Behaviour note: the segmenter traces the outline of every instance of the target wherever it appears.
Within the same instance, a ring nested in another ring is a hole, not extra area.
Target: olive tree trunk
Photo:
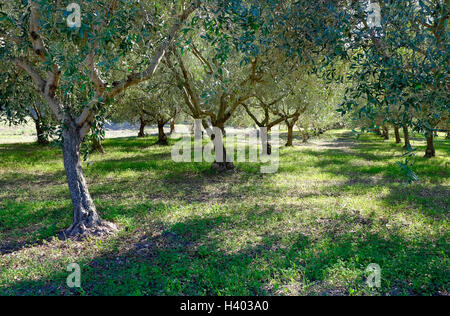
[[[411,146],[410,140],[408,127],[405,124],[403,127],[404,136],[404,140],[405,144],[404,148],[408,149],[412,147]]]
[[[235,166],[232,161],[228,161],[228,158],[225,146],[223,145],[222,144],[223,155],[223,159],[217,159],[216,162],[213,163],[212,168],[214,170],[221,172],[231,171],[235,169]],[[217,153],[217,149],[216,147],[216,151]]]
[[[164,146],[168,145],[168,139],[166,134],[165,133],[164,129],[165,123],[163,122],[158,122],[158,141],[157,143]]]
[[[260,127],[259,131],[259,135],[261,140],[262,150],[264,155],[271,155],[272,153],[272,147],[269,140],[269,128]]]
[[[428,132],[426,138],[427,136],[427,145],[425,157],[428,158],[430,158],[435,157],[436,153],[435,155],[434,139],[434,136],[432,132]]]
[[[216,161],[212,165],[212,169],[221,172],[225,172],[234,170],[235,166],[232,161],[228,158],[226,149],[224,144],[223,139],[224,124],[217,124],[216,129],[221,130],[222,134],[220,138],[223,141],[218,141],[214,132],[204,120],[202,123],[204,128],[207,132],[214,145],[214,149],[216,154]],[[222,156],[219,155],[220,151],[222,151]]]
[[[138,136],[138,138],[142,138],[145,137],[145,128],[148,123],[148,122],[144,120],[141,117],[140,122],[140,126]]]
[[[401,143],[401,140],[399,128],[398,126],[394,126],[394,130],[395,134],[396,143],[399,144]]]
[[[45,133],[42,122],[38,119],[35,119],[34,121],[36,129],[37,139],[37,143],[38,145],[42,145],[44,146],[49,144],[49,141]]]
[[[97,211],[90,194],[82,171],[80,149],[82,140],[80,138],[78,129],[69,125],[63,133],[63,154],[64,166],[73,207],[74,214],[73,219],[73,224],[63,233],[63,237],[68,238],[76,237],[79,238],[86,235],[95,235],[99,236],[107,234],[117,229],[114,224],[102,220]]]
[[[175,131],[175,119],[172,119],[170,123],[170,134],[172,135]]]
[[[383,131],[382,135],[385,140],[389,140],[390,139],[389,130],[388,126],[384,125],[383,127]]]
[[[285,146],[287,147],[291,147],[293,146],[294,130],[294,125],[292,124],[287,124],[288,129],[287,142]]]

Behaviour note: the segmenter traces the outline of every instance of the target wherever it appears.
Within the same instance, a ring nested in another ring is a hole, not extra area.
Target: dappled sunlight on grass
[[[71,223],[71,203],[65,179],[60,150],[56,148],[42,148],[29,144],[0,146],[0,294],[87,294],[212,295],[281,295],[304,294],[330,295],[353,294],[435,294],[448,292],[448,266],[449,144],[442,139],[437,141],[438,157],[429,161],[418,156],[414,167],[420,178],[418,183],[405,187],[400,169],[396,165],[403,153],[401,146],[365,134],[358,142],[345,131],[333,131],[309,144],[290,148],[281,148],[279,173],[260,175],[260,164],[237,163],[237,172],[220,175],[211,170],[208,163],[174,163],[170,157],[171,147],[155,146],[155,137],[112,139],[104,141],[106,155],[94,154],[82,165],[92,194],[101,216],[120,225],[121,231],[116,235],[103,240],[94,238],[76,243],[50,239]],[[83,288],[77,293],[65,287],[66,265],[72,262],[80,263],[83,271]],[[365,283],[366,267],[371,263],[378,263],[383,269],[382,288],[370,290]]]

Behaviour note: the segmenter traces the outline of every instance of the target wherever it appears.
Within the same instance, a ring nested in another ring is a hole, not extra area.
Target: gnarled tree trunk
[[[287,147],[291,147],[293,146],[294,130],[294,125],[292,124],[287,124],[288,129],[287,142],[285,146]]]
[[[72,226],[63,233],[63,237],[68,238],[76,237],[77,238],[88,235],[95,235],[99,236],[107,234],[117,229],[115,225],[102,220],[97,211],[90,194],[82,171],[80,151],[81,141],[78,129],[70,124],[63,133],[63,157],[67,180],[73,207],[74,214]]]
[[[207,132],[211,140],[213,141],[216,154],[216,161],[212,165],[212,169],[221,172],[231,171],[235,169],[234,163],[228,159],[227,152],[225,146],[223,142],[219,142],[216,140],[216,136],[212,130],[206,122],[207,121],[202,122],[204,128]],[[216,128],[222,132],[224,129],[224,124],[217,124]],[[217,147],[221,145],[223,156],[219,157],[218,153],[220,152],[220,148]],[[221,138],[223,141],[222,137]]]
[[[430,158],[435,157],[436,153],[435,155],[434,141],[434,137],[432,132],[430,132],[426,134],[427,140],[427,145],[425,157],[428,158]]]
[[[382,135],[381,129],[378,127],[377,126],[374,130],[375,133],[380,136]]]
[[[148,123],[148,122],[141,118],[140,119],[140,126],[138,136],[138,138],[142,138],[145,137],[145,128]]]
[[[384,125],[383,127],[383,131],[382,136],[383,136],[385,140],[389,140],[390,139],[389,130],[388,126]]]
[[[450,131],[447,131],[446,139],[450,139]]]
[[[223,145],[222,144],[223,150],[223,159],[219,160],[215,160],[217,161],[213,163],[212,168],[214,170],[221,172],[231,171],[235,169],[233,162],[229,161],[228,162],[228,158],[225,146]]]
[[[395,135],[396,142],[397,144],[401,143],[401,140],[399,128],[396,124],[394,127]]]
[[[300,113],[297,112],[297,113],[292,116],[292,119],[289,123],[289,119],[285,119],[285,122],[288,128],[288,133],[286,147],[291,147],[293,146],[294,134],[294,128],[299,119]]]
[[[158,122],[158,140],[157,144],[165,146],[168,145],[168,139],[166,135],[164,130],[165,122],[160,122],[162,121]]]
[[[217,127],[221,130],[223,138],[224,137],[226,137],[226,134],[225,123],[220,123],[216,125],[219,125],[215,127]]]
[[[409,149],[411,148],[411,145],[410,140],[408,127],[405,125],[403,126],[404,138],[405,144],[404,148]]]

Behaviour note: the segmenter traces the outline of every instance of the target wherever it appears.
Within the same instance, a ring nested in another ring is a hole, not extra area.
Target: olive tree
[[[157,76],[154,84],[147,82],[131,88],[124,92],[115,108],[116,108],[112,117],[114,121],[133,123],[139,123],[139,132],[138,137],[145,137],[145,127],[150,124],[155,124],[158,129],[158,144],[163,145],[168,145],[168,139],[163,127],[170,122],[174,121],[181,111],[181,106],[179,105],[182,101],[180,93],[173,93],[172,84],[171,79],[161,71]]]
[[[74,212],[73,225],[65,231],[65,236],[69,237],[90,234],[104,234],[116,229],[115,225],[102,220],[97,211],[86,184],[81,165],[80,150],[81,144],[97,119],[120,93],[130,87],[151,79],[168,49],[176,39],[186,19],[197,9],[199,1],[184,1],[181,8],[175,3],[163,7],[150,1],[84,1],[79,26],[69,27],[66,20],[79,12],[67,11],[59,1],[45,0],[25,0],[2,3],[0,10],[0,37],[4,43],[0,48],[0,58],[10,66],[24,71],[31,79],[36,91],[51,110],[58,123],[63,126],[63,159]],[[134,57],[139,49],[141,58],[138,63],[132,65],[127,57],[133,51]]]
[[[215,137],[211,127],[219,128],[224,133],[225,125],[242,104],[253,96],[253,83],[258,80],[254,61],[244,66],[240,54],[229,54],[226,59],[221,61],[216,58],[214,49],[204,45],[200,47],[192,37],[186,46],[173,48],[172,54],[167,56],[166,63],[169,69],[171,69],[177,81],[184,100],[186,111],[192,118],[203,121],[203,126],[213,141]],[[215,148],[216,154],[223,153],[223,157],[217,157],[213,167],[221,171],[234,169],[233,163],[228,159],[225,148],[222,143],[222,148]],[[183,49],[184,55],[180,54]]]
[[[367,9],[368,1],[361,1],[354,4],[352,8],[354,24],[352,28],[352,40],[348,42],[348,47],[352,54],[352,71],[350,75],[356,85],[348,92],[344,108],[348,110],[358,105],[356,99],[363,97],[365,101],[365,108],[368,113],[377,113],[369,109],[374,108],[394,109],[401,121],[397,121],[398,125],[408,126],[426,135],[427,147],[425,156],[429,158],[435,156],[433,133],[439,125],[449,119],[449,91],[448,69],[449,63],[448,40],[448,22],[450,7],[449,1],[406,0],[404,1],[379,1],[379,24],[370,25],[368,18],[375,13]]]
[[[19,73],[14,68],[10,69],[2,69],[0,76],[0,119],[12,125],[16,125],[26,123],[31,120],[35,126],[38,145],[49,145],[49,138],[55,133],[56,123],[51,112],[45,104],[41,97],[35,93],[33,89],[27,86],[25,77]]]

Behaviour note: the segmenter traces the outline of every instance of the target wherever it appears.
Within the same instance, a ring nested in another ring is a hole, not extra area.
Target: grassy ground
[[[107,154],[91,156],[84,168],[98,210],[105,219],[119,223],[122,229],[120,233],[106,239],[90,239],[82,242],[60,241],[53,237],[71,224],[71,206],[59,149],[55,148],[40,148],[31,144],[0,144],[0,295],[293,295],[449,295],[449,164],[450,142],[441,137],[436,142],[438,158],[430,160],[421,158],[425,144],[420,137],[412,143],[421,150],[414,167],[421,180],[410,186],[403,185],[401,173],[395,163],[401,159],[401,146],[368,134],[357,141],[346,131],[333,131],[309,144],[281,150],[280,172],[272,175],[260,175],[258,165],[246,163],[237,164],[237,172],[224,175],[214,174],[207,163],[173,163],[170,157],[170,147],[154,146],[155,138],[136,139],[132,138],[106,140],[104,144]],[[82,289],[69,289],[66,285],[67,265],[74,262],[80,264],[82,272]],[[382,267],[381,287],[372,289],[366,285],[366,267],[373,262]]]

